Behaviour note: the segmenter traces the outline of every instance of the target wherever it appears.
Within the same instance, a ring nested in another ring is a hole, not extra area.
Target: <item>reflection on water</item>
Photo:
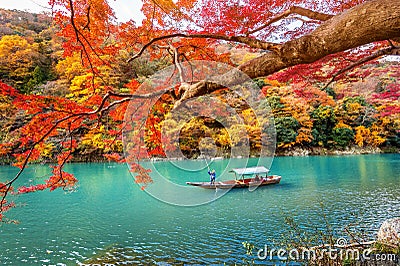
[[[323,225],[321,201],[324,205],[326,216],[338,236],[345,236],[344,226],[354,223],[372,237],[382,221],[388,218],[400,216],[400,154],[335,157],[285,157],[275,159],[271,169],[274,173],[282,175],[282,184],[259,188],[252,193],[246,190],[233,190],[219,199],[208,204],[194,207],[183,207],[166,204],[150,196],[135,185],[125,165],[103,164],[72,164],[67,167],[80,179],[78,191],[66,194],[62,191],[40,192],[17,197],[15,201],[26,203],[26,206],[12,210],[7,215],[22,222],[17,225],[1,225],[0,230],[0,263],[5,264],[63,264],[72,265],[85,262],[113,262],[150,263],[163,262],[172,264],[179,263],[240,263],[245,256],[242,241],[249,241],[260,247],[272,242],[277,243],[288,234],[288,227],[284,225],[284,217],[291,216],[306,229]],[[198,176],[182,176],[175,167],[168,168],[168,162],[157,162],[158,169],[168,174],[173,182],[183,184],[190,178],[203,178]],[[44,166],[35,166],[25,174],[24,183],[45,177],[49,172]],[[194,188],[192,194],[193,198],[206,194],[213,198],[216,191]],[[16,170],[8,167],[0,167],[1,178]],[[227,164],[226,160],[214,161],[214,168],[223,169]],[[204,181],[209,179],[205,173]]]

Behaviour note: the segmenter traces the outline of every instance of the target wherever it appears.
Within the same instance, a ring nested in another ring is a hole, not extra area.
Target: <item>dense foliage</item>
[[[382,61],[365,65],[347,73],[340,81],[326,88],[322,88],[321,81],[309,79],[315,69],[290,69],[284,72],[280,72],[267,79],[254,80],[267,98],[275,118],[278,152],[282,153],[287,149],[293,147],[309,148],[322,147],[332,149],[342,149],[352,145],[380,147],[392,150],[400,147],[399,124],[399,114],[400,106],[398,100],[400,93],[397,70],[399,63]],[[140,82],[169,63],[161,58],[151,61],[146,56],[132,67],[126,64],[128,50],[122,50],[114,57],[114,64],[95,69],[102,74],[101,78],[93,78],[93,73],[87,71],[78,52],[62,57],[61,39],[56,36],[56,26],[50,26],[45,18],[42,23],[35,26],[41,31],[22,34],[3,35],[0,41],[0,51],[2,63],[1,80],[17,89],[19,93],[31,96],[39,100],[39,96],[56,95],[79,104],[99,100],[95,93],[106,90],[106,86],[113,87],[124,93],[134,90],[138,84],[129,81],[134,76]],[[73,156],[77,159],[85,161],[102,160],[103,155],[109,156],[115,152],[121,154],[122,146],[116,135],[118,128],[118,121],[122,121],[123,114],[117,114],[113,121],[104,118],[105,126],[82,125],[77,129],[79,140]],[[197,147],[200,139],[205,136],[211,136],[219,147],[221,156],[229,154],[230,138],[222,125],[215,121],[200,117],[189,122],[181,132],[181,150],[190,157],[198,155]],[[27,122],[25,116],[17,110],[10,94],[6,95],[3,89],[2,104],[2,125],[5,130],[0,135],[3,148],[2,162],[11,162],[20,142],[15,140],[19,137],[20,128]],[[60,151],[56,139],[49,139],[42,149],[40,160],[51,161]],[[219,49],[229,56],[232,63],[256,56],[251,53],[243,54],[240,50],[220,45]],[[166,100],[158,106],[170,106],[159,110],[154,109],[158,124],[171,107],[172,99]],[[156,134],[149,134],[146,140],[151,150],[159,147],[159,140],[150,138]],[[4,25],[29,28],[29,25],[2,20]],[[331,69],[320,71],[319,76],[328,76]],[[1,11],[12,18],[13,11]],[[305,81],[302,76],[309,77]],[[94,83],[95,89],[91,87]],[[246,129],[251,132],[251,128]]]

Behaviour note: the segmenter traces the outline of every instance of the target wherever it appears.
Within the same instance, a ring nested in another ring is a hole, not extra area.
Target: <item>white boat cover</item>
[[[248,175],[259,174],[268,173],[269,171],[270,170],[263,166],[259,166],[255,167],[241,168],[236,168],[232,169],[232,171],[239,175]]]

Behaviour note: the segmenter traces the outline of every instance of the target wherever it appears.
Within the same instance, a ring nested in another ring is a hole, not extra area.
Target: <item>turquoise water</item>
[[[192,207],[184,207],[166,203],[154,198],[134,184],[132,178],[125,165],[107,164],[70,164],[66,169],[75,174],[80,181],[76,192],[68,193],[61,190],[50,192],[40,192],[16,197],[15,201],[22,206],[7,213],[8,218],[20,220],[20,224],[3,224],[0,228],[0,264],[60,264],[75,265],[97,256],[132,263],[183,263],[226,264],[240,263],[246,256],[241,242],[248,241],[262,248],[266,243],[277,242],[289,234],[284,218],[290,215],[305,229],[323,225],[321,202],[328,220],[332,225],[338,237],[346,235],[343,230],[345,226],[354,223],[372,237],[383,220],[393,217],[400,217],[400,154],[376,155],[329,157],[276,157],[271,168],[273,173],[282,175],[282,182],[278,185],[259,188],[252,192],[245,190],[232,190],[222,196],[220,191],[191,188],[190,197],[210,199],[210,203]],[[156,162],[155,167],[174,182],[181,184],[199,177],[198,173],[184,174],[167,162]],[[45,177],[49,170],[44,166],[33,166],[25,174],[23,184]],[[227,160],[213,161],[213,166],[220,174],[228,164]],[[16,171],[10,167],[0,167],[0,180]],[[175,200],[181,199],[173,189],[165,189],[164,194],[173,194]],[[192,162],[194,167],[202,162]],[[189,200],[186,195],[183,201]]]

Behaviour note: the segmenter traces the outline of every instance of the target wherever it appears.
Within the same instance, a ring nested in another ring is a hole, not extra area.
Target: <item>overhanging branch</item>
[[[292,66],[303,64],[309,64],[321,59],[326,56],[372,43],[400,37],[400,2],[388,0],[371,0],[343,12],[326,21],[311,33],[278,46],[279,49],[272,52],[265,53],[239,66],[238,69],[252,78],[265,77],[274,73]],[[199,83],[188,86],[177,104],[179,104],[187,99],[200,96],[214,91],[221,88],[203,81]],[[235,80],[230,73],[226,73],[219,78],[225,82],[219,84],[226,84],[230,80]],[[393,50],[390,52],[392,54],[397,51]],[[380,53],[389,53],[387,50]]]
[[[335,81],[336,78],[348,71],[352,69],[365,63],[383,56],[388,55],[400,55],[400,47],[391,45],[390,47],[383,49],[379,50],[376,52],[353,63],[337,72],[333,74],[331,79],[321,90],[325,90],[331,83]]]
[[[255,29],[250,31],[246,34],[247,36],[255,33],[264,29],[272,24],[289,16],[293,14],[295,14],[306,17],[310,19],[321,21],[325,21],[333,17],[334,15],[327,14],[314,11],[304,8],[296,6],[292,6],[287,10],[271,18],[268,22],[261,26]]]
[[[263,41],[258,39],[244,36],[229,36],[217,34],[190,34],[176,33],[174,34],[166,35],[154,38],[143,46],[140,51],[133,56],[127,61],[128,63],[141,56],[144,52],[147,49],[155,43],[162,40],[171,39],[176,37],[187,38],[201,38],[214,39],[235,42],[245,44],[252,48],[267,50],[276,50],[279,48],[279,44],[268,42]]]

